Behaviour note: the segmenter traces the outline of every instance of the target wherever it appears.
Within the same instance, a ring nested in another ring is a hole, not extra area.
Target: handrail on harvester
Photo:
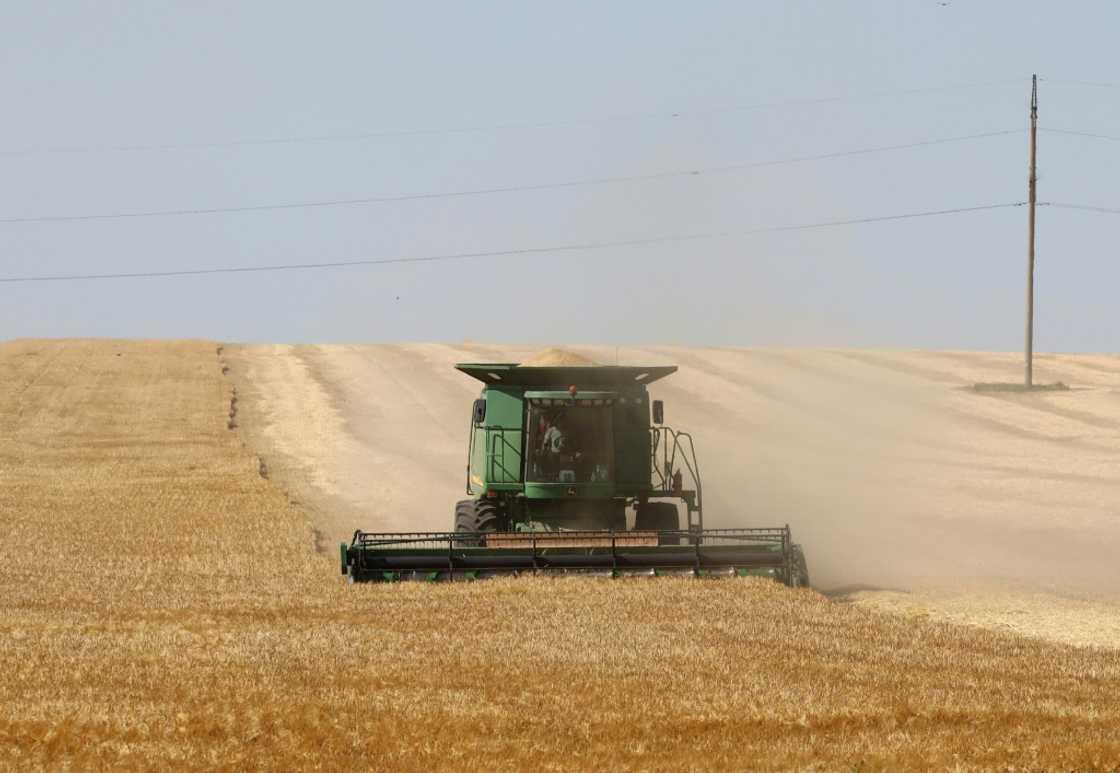
[[[675,490],[673,484],[674,475],[679,469],[678,458],[687,470],[692,481],[695,494],[694,502],[689,503],[689,529],[703,531],[703,502],[702,485],[694,441],[690,433],[676,430],[663,425],[651,427],[651,471],[656,478],[653,482],[654,488],[653,495],[678,496],[685,492],[681,490]],[[692,521],[692,513],[696,513],[696,521]]]

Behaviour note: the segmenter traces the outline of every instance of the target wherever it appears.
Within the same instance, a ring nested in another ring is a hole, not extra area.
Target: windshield
[[[561,406],[545,405],[534,402],[529,407],[529,432],[527,454],[527,480],[533,482],[578,483],[604,482],[612,479],[613,470],[612,427],[612,408],[608,405],[592,406],[580,401],[573,401]]]

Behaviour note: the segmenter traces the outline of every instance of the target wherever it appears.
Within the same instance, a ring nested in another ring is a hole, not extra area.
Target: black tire
[[[497,504],[489,500],[464,500],[457,503],[455,511],[454,532],[459,533],[495,532],[500,530],[502,522],[501,512]],[[456,541],[457,546],[470,547],[477,547],[484,545],[484,540],[476,539]]]
[[[676,504],[665,502],[648,502],[638,507],[635,522],[635,530],[670,531],[680,531],[680,514]],[[679,545],[681,539],[677,536],[659,537],[659,545]]]
[[[793,575],[791,578],[790,586],[795,588],[802,587],[808,588],[811,587],[807,564],[802,547],[798,544],[792,545],[793,568]]]

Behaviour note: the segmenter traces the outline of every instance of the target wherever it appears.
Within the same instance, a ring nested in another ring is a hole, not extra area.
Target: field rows
[[[373,765],[395,769],[696,769],[838,767],[1091,768],[1120,763],[1120,658],[1111,650],[1071,647],[873,611],[758,580],[701,581],[513,580],[437,586],[348,587],[339,580],[333,551],[315,552],[315,506],[295,504],[262,470],[241,429],[228,429],[232,386],[217,345],[205,342],[19,341],[0,344],[0,663],[0,765],[9,768],[182,768],[337,769]],[[247,396],[241,422],[255,415]]]

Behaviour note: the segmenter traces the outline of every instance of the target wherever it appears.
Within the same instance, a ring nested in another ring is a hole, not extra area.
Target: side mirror
[[[486,413],[486,399],[476,399],[473,404],[472,415],[472,420],[475,425],[481,425],[485,421]]]
[[[654,400],[652,403],[652,407],[653,423],[659,425],[663,424],[664,420],[664,408],[663,401],[659,400]]]

